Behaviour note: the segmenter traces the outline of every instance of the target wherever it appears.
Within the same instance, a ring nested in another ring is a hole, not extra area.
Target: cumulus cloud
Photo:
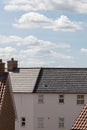
[[[59,10],[71,12],[83,13],[87,13],[87,4],[86,0],[7,0],[6,4],[5,5],[4,9],[8,11],[18,11],[16,10],[21,11],[19,10],[29,11],[34,10],[32,11],[41,10]]]
[[[45,28],[49,26],[49,23],[50,25],[53,21],[45,16],[41,14],[32,12],[31,13],[27,13],[23,15],[17,20],[15,21],[18,23],[14,24],[15,27],[20,28],[31,28],[40,27]]]
[[[70,56],[63,54],[57,52],[51,51],[51,56],[55,58],[67,60],[69,60],[73,59],[73,56]]]
[[[4,42],[4,44],[8,44],[12,45],[12,42],[14,44],[15,42],[15,45],[20,46],[26,45],[25,46],[27,45],[28,47],[37,46],[41,47],[42,45],[42,48],[50,48],[48,49],[55,48],[70,48],[70,44],[64,43],[53,43],[49,41],[45,41],[37,38],[35,36],[31,35],[24,37],[19,37],[14,35],[8,36],[0,35],[0,41],[3,45]]]
[[[51,29],[55,31],[68,31],[72,32],[77,30],[81,30],[83,28],[82,26],[82,22],[71,21],[68,17],[63,15],[58,18],[54,20],[43,15],[38,13],[32,12],[31,13],[27,13],[23,15],[17,20],[16,19],[16,23],[12,25],[14,26],[14,27],[23,29],[36,28],[44,28]]]
[[[83,53],[87,53],[87,48],[82,48],[79,50]]]
[[[14,56],[16,53],[17,52],[16,49],[10,46],[2,48],[0,46],[0,57],[4,59],[4,58],[7,59],[12,55]]]
[[[19,59],[22,65],[25,63],[27,63],[29,66],[28,61],[29,59],[30,64],[33,65],[32,63],[34,63],[34,65],[42,66],[45,65],[46,67],[47,63],[49,66],[52,61],[54,65],[54,61],[56,63],[58,59],[63,60],[72,60],[72,56],[70,56],[66,54],[64,54],[64,50],[70,49],[70,44],[64,43],[54,43],[49,41],[45,41],[37,38],[31,35],[32,36],[27,36],[23,38],[24,37],[14,36],[16,35],[8,36],[0,35],[0,38],[1,44],[5,46],[6,47],[0,48],[0,56],[1,58],[5,58],[7,59],[12,57],[17,58]],[[59,49],[63,50],[63,53],[58,53],[58,50],[61,50]],[[14,48],[14,44],[15,42],[15,46]]]

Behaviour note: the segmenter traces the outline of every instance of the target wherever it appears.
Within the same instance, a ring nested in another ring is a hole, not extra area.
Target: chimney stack
[[[7,61],[7,65],[8,71],[13,71],[18,68],[18,61],[14,60],[14,58],[10,58],[12,59],[9,61]]]
[[[2,62],[2,59],[0,59],[0,73],[6,72],[5,71],[5,63]]]

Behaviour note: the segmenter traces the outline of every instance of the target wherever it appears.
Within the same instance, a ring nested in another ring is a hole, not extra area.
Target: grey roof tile
[[[34,92],[41,93],[87,93],[87,68],[42,68],[40,72],[40,74],[38,80],[38,81],[34,90]]]
[[[18,71],[13,72],[15,71],[8,73],[10,74],[12,86],[13,92],[33,92],[33,90],[35,86],[37,79],[37,78],[39,74],[40,68],[19,68]]]

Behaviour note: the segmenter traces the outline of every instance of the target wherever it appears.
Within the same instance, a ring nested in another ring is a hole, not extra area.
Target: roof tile
[[[55,93],[87,93],[87,68],[42,68],[40,72],[40,74],[38,80],[38,81],[34,90],[34,92]],[[47,87],[44,86],[46,85]]]
[[[75,121],[72,127],[72,130],[87,130],[87,103],[83,108],[81,112]]]
[[[4,96],[5,92],[6,86],[7,77],[8,73],[0,73],[0,110],[1,110],[3,103]]]
[[[33,90],[35,86],[37,79],[38,76],[40,71],[40,68],[20,68],[19,71],[15,72],[11,72],[9,73],[11,78],[13,92],[33,92]]]

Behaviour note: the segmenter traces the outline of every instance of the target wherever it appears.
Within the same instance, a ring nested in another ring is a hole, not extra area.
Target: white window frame
[[[82,94],[78,94],[77,97],[77,104],[82,104],[83,106],[84,102],[84,95]]]
[[[62,104],[64,103],[64,96],[65,95],[61,94],[59,96],[59,103]]]
[[[38,117],[37,120],[37,127],[40,128],[44,128],[44,117]]]
[[[59,117],[59,128],[64,128],[64,117]]]
[[[44,102],[44,95],[40,94],[39,96],[38,94],[38,104],[43,104]]]

